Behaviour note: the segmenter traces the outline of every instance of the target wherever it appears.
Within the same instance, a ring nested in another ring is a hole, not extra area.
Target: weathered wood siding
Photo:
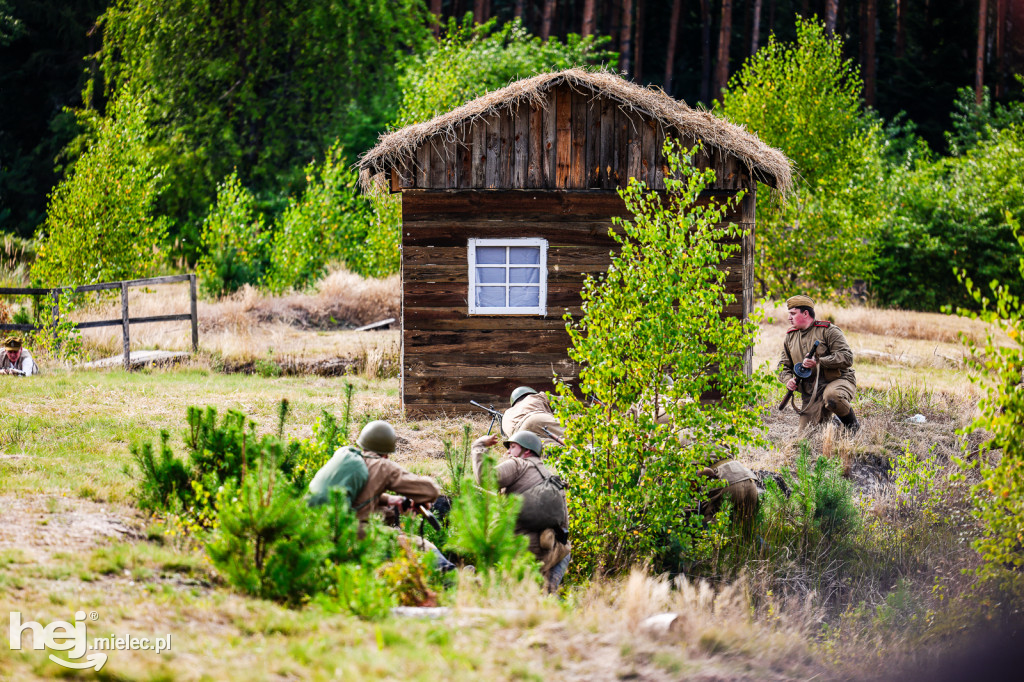
[[[666,131],[661,124],[607,98],[574,90],[564,83],[548,92],[543,106],[522,105],[462,124],[453,138],[429,138],[406,164],[391,170],[391,191],[457,189],[612,189],[625,187],[630,176],[644,181],[654,189],[663,189],[667,170],[662,152]],[[734,157],[717,150],[706,149],[696,160],[698,167],[715,169],[719,189],[736,190],[750,186],[750,171]],[[681,140],[690,147],[695,140]]]
[[[409,415],[468,412],[470,399],[502,408],[514,387],[525,384],[540,390],[552,390],[552,376],[575,378],[578,369],[567,357],[569,339],[562,316],[567,310],[576,318],[582,313],[580,293],[585,276],[606,270],[616,244],[609,235],[612,217],[628,217],[624,204],[615,191],[561,191],[531,190],[523,191],[403,191],[402,279],[403,293],[402,394]],[[468,315],[468,238],[540,237],[547,240],[548,315]],[[747,230],[740,253],[722,265],[730,269],[726,289],[737,296],[737,302],[722,314],[741,317],[751,310],[753,298],[753,195],[727,216],[727,221],[742,224]],[[531,166],[522,169],[525,177],[530,178]]]

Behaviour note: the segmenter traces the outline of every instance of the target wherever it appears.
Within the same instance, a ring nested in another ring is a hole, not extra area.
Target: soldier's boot
[[[851,408],[847,415],[840,417],[839,418],[841,422],[847,429],[850,434],[856,433],[860,429],[860,424],[853,410]]]

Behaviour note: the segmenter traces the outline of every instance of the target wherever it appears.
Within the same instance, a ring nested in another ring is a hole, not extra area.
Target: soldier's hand
[[[804,359],[802,363],[803,366],[812,369],[818,364],[817,358],[810,358],[808,359]]]
[[[791,378],[791,379],[787,381],[786,386],[788,390],[795,390],[797,386],[797,383],[795,379]]]
[[[499,434],[492,434],[482,440],[482,444],[487,447],[491,447],[497,444],[499,440]]]

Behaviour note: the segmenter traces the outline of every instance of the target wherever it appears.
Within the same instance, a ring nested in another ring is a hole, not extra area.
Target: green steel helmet
[[[356,441],[357,445],[364,450],[382,454],[390,454],[395,451],[396,441],[396,434],[394,429],[387,421],[376,420],[368,423],[363,427]]]
[[[535,394],[539,392],[527,386],[521,386],[516,388],[511,395],[510,401],[510,405],[515,405],[516,402],[523,397],[530,394]]]
[[[503,443],[507,449],[512,442],[518,444],[523,448],[531,451],[540,458],[542,456],[543,444],[540,437],[530,431],[520,430],[514,434],[509,440]]]

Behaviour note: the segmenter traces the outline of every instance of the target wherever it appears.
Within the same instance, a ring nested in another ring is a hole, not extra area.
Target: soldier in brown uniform
[[[850,432],[856,432],[860,425],[850,405],[857,389],[853,366],[853,353],[842,331],[829,321],[815,321],[813,300],[806,296],[798,295],[787,300],[789,320],[792,326],[787,332],[779,363],[779,379],[790,391],[799,388],[803,399],[799,427],[801,431],[809,424],[825,422],[834,414]],[[801,364],[812,371],[811,377],[798,382],[793,366]],[[805,360],[815,341],[820,341],[813,357]]]
[[[508,450],[508,457],[495,467],[498,486],[507,494],[522,494],[553,474],[541,461],[544,446],[539,437],[529,431],[519,431],[504,443]],[[543,531],[517,531],[527,536],[529,549],[541,563],[541,570],[548,592],[556,592],[569,564],[572,549],[567,539],[568,521],[567,509],[563,494],[562,502],[561,527],[547,529]],[[484,451],[498,442],[498,436],[494,434],[479,438],[473,443],[471,451],[474,476],[479,484]]]
[[[560,439],[564,437],[564,430],[553,413],[547,396],[527,386],[520,386],[513,391],[510,401],[511,407],[504,413],[501,423],[501,431],[509,437],[521,430],[532,432],[542,439],[552,443],[557,442],[544,432],[545,427],[555,436]]]
[[[702,469],[699,474],[709,479],[725,480],[726,485],[712,490],[707,500],[701,504],[700,511],[708,522],[716,515],[727,496],[733,503],[737,518],[746,528],[750,527],[757,510],[758,492],[756,485],[756,475],[750,469],[733,459],[724,459],[709,467]]]

